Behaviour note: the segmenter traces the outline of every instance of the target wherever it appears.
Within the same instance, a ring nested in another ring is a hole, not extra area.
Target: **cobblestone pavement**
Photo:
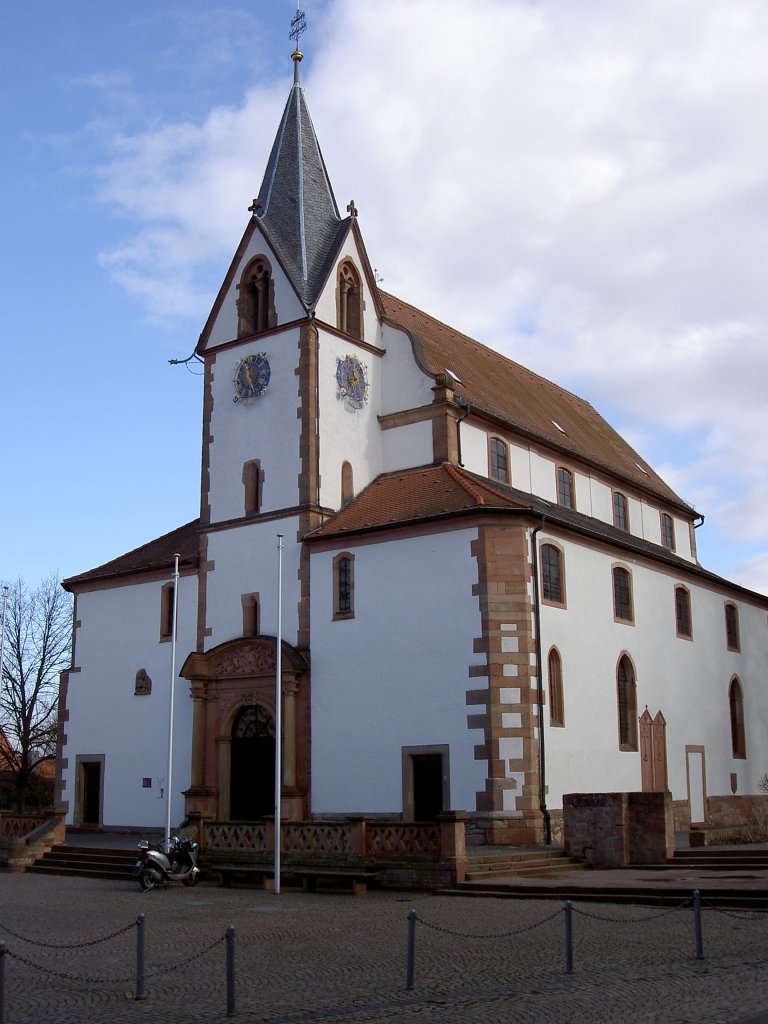
[[[370,892],[366,897],[284,891],[278,897],[257,889],[175,888],[140,894],[134,883],[23,874],[0,874],[0,938],[5,944],[5,1024],[158,1021],[179,1024],[226,1021],[225,930],[235,925],[236,1020],[274,1024],[329,1022],[333,1024],[425,1024],[589,1022],[700,1024],[768,1023],[768,945],[768,915],[728,913],[705,907],[703,922],[705,960],[696,960],[693,911],[574,903],[574,974],[564,974],[564,912],[558,902],[436,897],[424,894]],[[146,1001],[135,1001],[136,916],[146,914],[147,962]],[[405,987],[407,914],[411,906],[418,912],[415,985],[409,993]],[[87,944],[113,933],[109,942]]]

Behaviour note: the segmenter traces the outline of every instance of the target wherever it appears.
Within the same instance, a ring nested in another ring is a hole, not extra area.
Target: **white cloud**
[[[768,157],[766,113],[768,10],[759,0],[647,0],[618,5],[604,0],[478,0],[470,6],[456,0],[335,0],[320,23],[302,41],[313,62],[303,68],[308,100],[341,208],[354,196],[371,258],[389,289],[594,400],[598,406],[621,410],[622,428],[647,443],[642,454],[667,462],[669,478],[716,523],[762,545],[768,541],[766,498],[768,414],[762,392],[768,369],[768,294],[762,280]],[[249,92],[238,107],[213,109],[203,122],[168,125],[116,140],[113,159],[103,168],[103,198],[121,209],[129,224],[123,244],[103,256],[104,266],[156,316],[191,314],[199,320],[220,279],[208,278],[211,257],[222,261],[234,251],[260,180],[292,72],[286,57],[285,81]]]

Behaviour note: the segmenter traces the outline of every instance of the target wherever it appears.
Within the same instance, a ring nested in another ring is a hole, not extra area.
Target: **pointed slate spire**
[[[291,55],[295,63],[294,80],[272,149],[254,213],[308,311],[314,305],[332,264],[341,239],[348,229],[349,221],[341,219],[304,96],[299,74],[299,64],[303,55],[297,50]]]

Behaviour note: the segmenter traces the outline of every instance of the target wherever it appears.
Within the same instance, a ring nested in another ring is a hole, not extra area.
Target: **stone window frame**
[[[508,485],[510,481],[509,446],[505,439],[497,435],[488,435],[488,457],[489,477],[493,480]]]
[[[562,546],[550,539],[541,541],[539,548],[541,599],[542,604],[563,609],[567,608],[567,597],[565,563],[565,553]],[[560,593],[560,599],[545,596],[548,583],[545,579],[545,563],[544,548],[550,548],[558,555],[558,569]]]
[[[630,529],[629,500],[626,494],[618,490],[614,490],[612,503],[613,511],[613,526],[628,533]]]
[[[615,622],[624,625],[635,625],[635,615],[632,571],[628,566],[622,563],[614,563],[611,568],[613,614]],[[627,615],[621,614],[624,610],[623,594],[619,594],[619,580],[626,580],[626,604],[628,611]]]
[[[616,674],[617,722],[618,730],[619,750],[631,752],[638,751],[637,678],[634,664],[627,651],[623,651],[617,662]],[[626,669],[622,675],[622,667]]]
[[[732,757],[738,759],[746,759],[745,723],[743,690],[738,676],[734,675],[730,681],[728,691],[729,714],[732,750]]]
[[[333,560],[333,620],[350,619],[355,618],[354,591],[354,569],[355,555],[347,551],[337,553]],[[348,580],[344,579],[344,561],[349,562],[348,569]]]
[[[674,588],[674,601],[676,634],[679,639],[693,640],[691,592],[689,588],[682,584],[676,584]]]
[[[404,821],[413,821],[415,813],[414,777],[413,758],[425,755],[440,755],[442,760],[442,802],[444,808],[451,808],[450,781],[450,744],[433,744],[431,745],[403,746],[401,750],[402,776],[402,817]]]
[[[549,724],[553,727],[565,727],[562,661],[560,653],[556,646],[552,646],[547,657],[547,665],[550,713]]]
[[[354,482],[352,465],[348,460],[344,460],[341,465],[341,507],[344,507],[352,501],[354,497]]]
[[[576,511],[575,473],[569,467],[562,465],[556,465],[556,482],[557,504],[561,507]]]
[[[739,611],[738,607],[733,601],[727,601],[724,606],[726,641],[727,650],[736,652],[740,652],[741,648],[740,643],[740,634]]]

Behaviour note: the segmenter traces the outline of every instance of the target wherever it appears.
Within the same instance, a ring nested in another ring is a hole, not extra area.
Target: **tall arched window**
[[[547,602],[561,605],[565,605],[565,589],[562,554],[560,549],[551,544],[542,544],[540,551],[541,571],[542,599]]]
[[[614,567],[612,571],[613,585],[614,616],[617,621],[629,623],[634,622],[633,609],[631,576],[629,571],[622,567]]]
[[[734,758],[746,758],[746,751],[744,721],[744,710],[742,689],[738,678],[734,677],[730,683],[729,694],[730,721],[732,745],[732,754]]]
[[[675,548],[674,522],[671,516],[666,513],[660,513],[661,542],[664,547],[674,552]]]
[[[692,625],[690,599],[690,594],[686,587],[680,585],[675,588],[675,607],[676,629],[677,635],[682,638],[692,639]]]
[[[362,294],[359,275],[352,262],[346,261],[339,267],[338,280],[338,325],[340,330],[356,338],[363,339]]]
[[[336,556],[333,561],[334,619],[350,618],[354,617],[354,556],[345,552]]]
[[[634,670],[631,662],[627,655],[623,655],[618,663],[617,672],[617,694],[619,737],[620,750],[637,750],[638,745],[637,734],[637,707],[636,686]]]
[[[554,647],[549,651],[548,660],[549,696],[550,706],[550,726],[564,726],[564,703],[561,659],[558,651]]]
[[[490,476],[493,479],[503,483],[508,483],[509,479],[508,454],[508,450],[506,442],[500,438],[496,437],[491,437],[489,443]]]
[[[629,530],[629,518],[628,501],[625,495],[621,492],[615,491],[613,494],[613,520],[616,527],[625,531]]]
[[[575,502],[573,482],[573,475],[570,470],[563,467],[558,467],[557,472],[557,502],[560,506],[571,509],[575,508]]]
[[[238,314],[238,338],[263,331],[274,324],[271,266],[265,256],[258,256],[249,263],[245,269],[238,286],[237,308]]]

